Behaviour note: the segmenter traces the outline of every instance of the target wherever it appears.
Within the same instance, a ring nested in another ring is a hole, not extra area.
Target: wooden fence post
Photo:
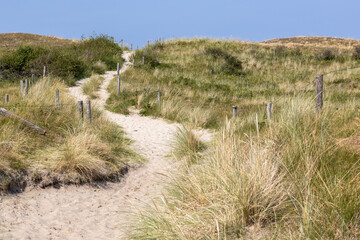
[[[21,93],[23,96],[24,91],[23,80],[20,80],[20,87]]]
[[[59,91],[58,88],[57,90],[56,88],[56,108],[60,108]]]
[[[121,40],[121,48],[123,48],[123,40]]]
[[[78,101],[78,108],[79,114],[81,118],[81,119],[83,123],[83,101]]]
[[[9,101],[9,95],[7,94],[5,94],[5,103],[8,103]]]
[[[120,63],[117,63],[117,76],[119,76],[120,68]]]
[[[29,94],[28,93],[29,87],[29,80],[27,79],[25,79],[25,95]]]
[[[157,95],[158,105],[161,106],[161,92],[159,92],[161,91],[157,92]]]
[[[272,103],[268,103],[267,106],[267,116],[268,120],[271,120],[272,110]]]
[[[144,66],[145,62],[145,57],[143,55],[142,59],[142,63]]]
[[[89,100],[86,101],[87,113],[87,120],[90,125],[92,120],[91,117],[91,101]]]
[[[120,75],[118,75],[117,78],[117,95],[121,94],[120,93]]]
[[[233,108],[233,118],[236,118],[237,114],[237,110],[239,108],[236,106],[231,107]]]
[[[0,108],[0,115],[6,117],[11,117],[15,118],[19,120],[28,127],[33,129],[40,133],[40,134],[45,135],[46,133],[46,131],[38,126],[16,115],[10,111],[1,107]]]
[[[148,49],[149,47],[150,43],[149,45],[149,40],[147,40],[147,45]]]
[[[316,109],[318,112],[322,109],[323,105],[323,75],[317,75],[316,78]]]
[[[32,74],[31,81],[32,86],[34,83],[34,74]]]
[[[43,76],[45,79],[46,75],[46,66],[44,66],[43,71]]]

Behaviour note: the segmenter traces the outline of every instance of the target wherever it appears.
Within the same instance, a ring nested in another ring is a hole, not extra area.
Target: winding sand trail
[[[167,176],[175,166],[167,156],[171,151],[170,145],[179,124],[170,124],[164,120],[141,116],[134,112],[128,116],[114,113],[104,110],[104,104],[109,95],[106,89],[116,72],[110,71],[103,75],[105,79],[99,92],[99,100],[94,102],[104,113],[109,120],[123,127],[129,138],[134,140],[133,149],[148,160],[146,164],[136,169],[131,169],[124,179],[119,183],[108,183],[104,186],[98,187],[86,186],[65,186],[58,189],[53,188],[45,189],[29,189],[20,194],[0,197],[0,239],[84,239],[88,240],[95,239],[123,239],[128,232],[127,225],[139,206],[151,203],[154,198],[160,196],[163,183],[169,180]],[[77,100],[86,100],[82,92],[81,85],[89,79],[85,79],[78,82],[78,86],[69,89],[69,93]],[[126,51],[123,58],[127,59],[120,72],[124,72],[130,66],[129,59],[132,53]],[[209,141],[212,135],[203,130],[202,135],[203,141]]]

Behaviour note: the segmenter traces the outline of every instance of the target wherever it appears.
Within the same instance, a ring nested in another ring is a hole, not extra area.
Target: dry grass
[[[278,43],[246,43],[238,41],[222,41],[202,39],[166,41],[137,52],[136,61],[144,55],[151,55],[157,61],[157,65],[135,63],[135,67],[122,75],[124,94],[138,100],[126,105],[138,107],[144,115],[162,116],[169,119],[188,123],[192,127],[211,127],[219,130],[219,135],[213,145],[204,153],[199,153],[196,140],[185,129],[179,133],[180,139],[176,148],[182,164],[164,196],[151,207],[143,211],[135,225],[133,239],[359,239],[360,193],[359,182],[360,160],[357,145],[360,121],[359,88],[359,68],[325,75],[324,109],[318,115],[315,110],[314,97],[314,81],[317,74],[358,65],[358,61],[352,57],[352,45],[340,47],[341,42],[322,43],[320,39],[314,39],[314,44],[293,48],[286,44],[278,49]],[[208,56],[207,48],[219,48],[241,61],[243,74],[228,73],[228,57],[219,50],[211,50],[216,56]],[[335,56],[328,61],[320,54],[332,44]],[[270,122],[266,116],[266,102],[273,102],[273,115]],[[114,97],[107,103],[115,109],[123,103],[123,99]],[[238,117],[229,121],[232,105],[239,105]],[[159,89],[163,94],[161,109],[157,106],[156,93]],[[276,58],[272,52],[276,45]]]
[[[93,109],[93,121],[91,125],[83,124],[78,115],[76,104],[68,95],[64,84],[60,80],[46,77],[30,87],[28,96],[21,96],[18,86],[7,83],[0,90],[1,97],[6,93],[10,95],[10,102],[6,105],[1,98],[1,105],[21,117],[47,130],[47,136],[42,136],[24,126],[16,119],[0,117],[0,170],[1,174],[0,181],[0,188],[5,191],[14,190],[11,183],[20,177],[29,184],[39,184],[45,186],[57,183],[82,183],[100,180],[117,180],[126,170],[128,166],[139,163],[141,159],[131,152],[128,147],[130,142],[125,138],[121,129],[103,118],[97,109]],[[60,108],[55,107],[55,89],[60,89]]]
[[[360,159],[358,153],[339,146],[335,142],[342,136],[360,135],[358,127],[359,121],[359,104],[352,101],[347,102],[348,109],[338,109],[334,106],[328,106],[320,114],[316,114],[311,99],[301,96],[289,101],[277,114],[276,118],[261,128],[259,134],[254,131],[238,131],[239,127],[251,124],[256,128],[255,118],[231,120],[226,122],[216,139],[212,148],[206,154],[197,154],[196,161],[189,161],[194,154],[193,148],[184,148],[184,141],[180,141],[178,148],[183,149],[180,160],[182,164],[164,196],[153,207],[146,210],[140,215],[133,235],[133,239],[359,239],[360,229],[358,224],[360,212],[360,203],[358,197],[360,193],[359,182]],[[189,145],[194,146],[192,136],[182,137]],[[188,134],[182,131],[181,136]]]
[[[92,99],[96,99],[98,96],[97,97],[97,92],[100,88],[100,86],[102,83],[104,79],[102,76],[97,75],[93,75],[88,82],[87,82],[82,86],[83,92],[84,94],[89,96],[91,100]]]
[[[58,37],[50,36],[44,36],[35,34],[21,33],[1,33],[0,36],[0,52],[6,51],[13,50],[22,45],[43,46],[64,47],[62,46],[69,45],[79,42],[78,40],[71,40]]]

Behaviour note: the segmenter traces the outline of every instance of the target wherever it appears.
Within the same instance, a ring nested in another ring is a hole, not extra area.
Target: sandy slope
[[[128,137],[134,140],[133,149],[149,160],[147,164],[137,169],[132,169],[120,183],[109,183],[105,186],[100,187],[82,186],[68,186],[57,189],[36,189],[28,190],[22,194],[0,197],[0,239],[121,239],[127,234],[126,226],[137,207],[147,203],[151,203],[152,199],[161,194],[161,184],[169,179],[165,176],[170,172],[173,165],[167,156],[171,149],[169,145],[178,126],[177,124],[170,124],[161,119],[155,119],[148,117],[142,117],[135,113],[125,116],[104,110],[104,114],[112,121],[123,127]],[[115,72],[107,72],[99,93],[100,99],[93,103],[102,109],[108,96],[106,89]],[[87,79],[80,81],[79,86],[69,89],[70,94],[78,100],[86,100],[82,93],[81,86]],[[203,135],[204,140],[208,140],[212,137],[205,131]],[[124,71],[130,66],[128,60],[120,71]],[[127,52],[123,55],[127,61],[132,53]]]

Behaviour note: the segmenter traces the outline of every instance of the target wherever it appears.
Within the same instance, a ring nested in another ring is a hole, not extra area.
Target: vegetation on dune
[[[111,95],[106,105],[111,111],[126,112],[130,106],[139,108],[144,115],[158,116],[185,123],[191,127],[207,127],[219,129],[219,133],[207,151],[202,152],[205,148],[189,130],[184,129],[179,132],[175,155],[181,165],[166,193],[154,206],[144,210],[136,223],[132,238],[137,239],[341,239],[360,239],[359,218],[360,214],[359,195],[359,119],[359,69],[331,72],[360,65],[356,57],[356,46],[346,47],[313,46],[304,48],[257,43],[196,39],[160,42],[147,48],[135,52],[135,67],[122,74],[122,92],[118,97],[114,90],[115,78],[109,88]],[[324,75],[324,107],[319,114],[315,109],[315,75],[329,72],[333,73]],[[273,114],[271,120],[266,118],[266,102],[273,102]],[[229,120],[232,105],[239,106],[238,118]],[[157,102],[156,91],[162,91],[161,107]],[[152,56],[147,60],[142,64],[142,56]]]
[[[74,40],[66,39],[58,37],[50,36],[45,36],[36,34],[22,33],[0,33],[0,53],[3,53],[15,50],[17,48],[22,45],[37,46],[50,46],[56,48],[56,47],[60,48],[79,42],[79,40]]]
[[[116,69],[117,62],[123,63],[122,55],[123,49],[111,40],[111,38],[105,35],[99,35],[75,42],[66,42],[66,44],[59,46],[50,43],[39,45],[35,45],[27,44],[21,45],[14,50],[4,53],[0,58],[0,81],[17,80],[20,78],[30,78],[33,73],[37,77],[42,75],[44,66],[47,66],[47,73],[55,77],[60,77],[69,85],[73,85],[75,81],[85,77],[89,77],[92,72],[99,74],[103,74],[107,70],[111,70]]]
[[[262,43],[251,43],[236,41],[221,41],[205,39],[194,39],[192,40],[179,40],[160,42],[135,52],[135,67],[123,73],[121,77],[122,84],[121,88],[122,94],[116,96],[116,78],[109,88],[111,95],[107,103],[110,110],[118,112],[126,113],[129,106],[138,107],[144,115],[159,116],[180,122],[188,122],[197,127],[214,128],[221,126],[225,117],[231,115],[231,107],[235,105],[239,106],[239,114],[245,117],[250,115],[255,111],[264,112],[266,102],[278,101],[276,107],[281,107],[283,96],[299,93],[306,93],[306,97],[314,97],[315,75],[335,70],[360,65],[356,57],[356,48],[342,48],[338,49],[318,47],[310,48],[304,48],[280,46],[273,47]],[[358,89],[359,69],[350,70],[325,75],[326,95],[325,101],[340,103],[349,97],[360,98]],[[162,91],[162,107],[158,108],[156,91]],[[141,62],[144,56],[144,64]]]
[[[97,75],[93,75],[89,80],[88,82],[84,83],[82,87],[83,91],[84,94],[89,96],[91,100],[92,99],[96,99],[98,97],[96,93],[100,88],[100,86],[102,83],[104,79],[102,76]]]
[[[107,121],[98,110],[93,109],[93,119],[92,124],[82,123],[78,113],[76,103],[69,97],[65,86],[60,79],[46,78],[36,82],[30,89],[27,96],[22,96],[17,85],[7,82],[0,89],[0,95],[10,94],[10,102],[0,104],[5,108],[13,112],[17,115],[47,130],[47,135],[43,136],[26,127],[19,121],[10,117],[0,117],[0,191],[17,191],[24,187],[26,183],[37,184],[43,187],[65,183],[84,183],[102,180],[108,180],[115,181],[126,172],[128,166],[139,162],[139,157],[130,151],[128,146],[130,142],[125,137],[121,128]],[[56,109],[55,102],[55,89],[59,89],[61,107]]]

